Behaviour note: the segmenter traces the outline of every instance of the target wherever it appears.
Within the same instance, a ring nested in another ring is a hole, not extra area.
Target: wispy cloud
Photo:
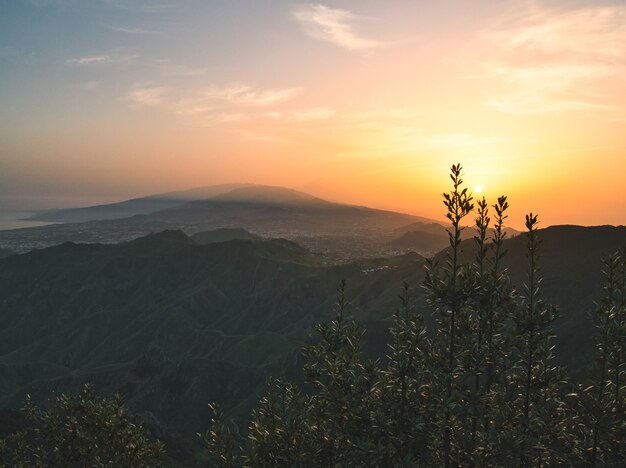
[[[602,94],[598,85],[603,80],[613,80],[623,75],[626,65],[626,5],[590,7],[567,11],[555,11],[549,10],[535,11],[520,19],[516,19],[483,34],[482,38],[491,48],[492,53],[485,63],[487,76],[501,81],[508,91],[498,96],[491,96],[485,103],[490,107],[503,112],[523,114],[534,114],[585,109],[608,109],[612,104]]]
[[[64,6],[71,3],[71,0],[23,0],[24,3],[37,7],[62,6]]]
[[[572,58],[576,57],[597,60],[623,60],[626,55],[626,51],[623,46],[626,35],[626,6],[619,5],[590,7],[567,11],[542,11],[533,13],[522,19],[509,29],[494,32],[490,35],[504,47],[510,47],[520,50],[531,50],[548,54],[565,54]]]
[[[235,83],[230,85],[220,86],[213,85],[206,88],[204,94],[207,99],[214,100],[223,100],[234,104],[246,106],[265,106],[277,104],[291,99],[301,92],[302,88],[295,87],[289,88],[282,88],[260,89],[244,84]]]
[[[110,57],[105,55],[100,55],[96,56],[90,56],[68,59],[66,63],[83,65],[90,64],[106,62],[110,60]]]
[[[133,107],[155,107],[163,105],[165,102],[165,94],[167,90],[164,86],[156,86],[149,84],[135,84],[131,90],[127,95],[127,98]]]
[[[118,52],[114,52],[107,54],[94,55],[72,58],[66,60],[66,63],[73,65],[88,65],[112,63],[128,63],[135,62],[140,56],[137,54],[121,54]]]
[[[470,130],[459,129],[445,130],[431,128],[429,117],[410,108],[380,109],[373,111],[345,112],[329,107],[319,107],[292,112],[280,113],[271,112],[263,115],[266,120],[250,128],[249,137],[268,141],[287,142],[339,149],[344,154],[391,154],[451,152],[465,154],[470,148],[472,152],[489,151],[511,141],[511,137],[505,135],[477,133]]]
[[[114,31],[121,32],[128,34],[146,35],[157,34],[157,32],[152,30],[145,29],[136,27],[118,26],[107,25],[107,28]]]
[[[102,2],[117,8],[126,10],[137,11],[145,13],[155,13],[168,12],[177,7],[176,2],[170,2],[168,3],[147,1],[129,0],[101,0]]]
[[[183,92],[179,90],[156,85],[152,83],[136,83],[125,96],[132,107],[159,107],[185,118],[194,125],[205,126],[227,123],[242,122],[254,116],[264,116],[271,118],[279,118],[282,114],[275,110],[266,111],[262,114],[256,115],[253,109],[278,105],[291,99],[301,92],[302,88],[271,88],[265,89],[246,84],[236,83],[224,85],[209,85],[194,91]]]
[[[382,42],[367,38],[359,34],[355,29],[354,22],[360,18],[349,10],[335,9],[319,4],[310,4],[295,8],[292,13],[295,18],[304,26],[305,30],[311,37],[332,43],[336,45],[351,51],[365,51],[383,45]]]

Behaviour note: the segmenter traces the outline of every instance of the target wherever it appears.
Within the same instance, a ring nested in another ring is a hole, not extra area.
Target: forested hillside
[[[259,395],[268,376],[289,375],[300,381],[298,354],[303,343],[314,338],[316,324],[332,317],[335,290],[341,279],[347,280],[346,298],[353,315],[366,329],[365,345],[370,355],[386,356],[387,330],[397,304],[402,282],[407,281],[418,308],[430,324],[434,317],[421,300],[425,261],[413,254],[390,259],[366,260],[343,266],[324,266],[324,261],[293,243],[284,240],[223,242],[200,245],[181,232],[169,231],[117,245],[89,245],[67,244],[0,260],[1,341],[2,406],[17,409],[28,391],[43,397],[49,389],[77,392],[86,381],[104,394],[123,393],[131,407],[161,436],[174,441],[174,453],[189,451],[195,440],[193,434],[208,425],[207,401],[218,401],[229,416],[243,422]],[[593,350],[590,313],[594,302],[601,295],[601,255],[617,248],[625,236],[624,228],[553,227],[537,232],[545,241],[541,259],[544,299],[562,305],[562,314],[556,322],[558,360],[575,372],[590,367]],[[505,241],[508,253],[503,262],[518,285],[524,276],[524,239],[520,237]],[[463,252],[468,259],[472,239]]]

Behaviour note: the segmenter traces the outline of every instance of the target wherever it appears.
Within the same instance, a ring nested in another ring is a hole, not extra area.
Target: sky
[[[469,189],[492,202],[502,193],[510,197],[510,225],[520,228],[525,212],[539,213],[542,224],[626,224],[626,2],[580,1],[371,1],[325,1],[321,3],[248,0],[4,0],[0,9],[0,209],[83,206],[174,190],[232,182],[249,182],[295,188],[324,198],[442,219],[444,212],[440,193],[449,189],[448,167],[461,162]]]

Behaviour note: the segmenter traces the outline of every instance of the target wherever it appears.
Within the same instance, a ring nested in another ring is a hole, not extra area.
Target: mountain
[[[71,223],[122,218],[143,214],[147,214],[176,206],[186,202],[210,198],[238,188],[248,187],[248,184],[224,184],[197,188],[181,191],[170,192],[132,199],[121,202],[77,208],[49,210],[38,213],[27,219],[52,222]]]
[[[603,284],[602,273],[602,258],[614,253],[620,247],[626,245],[626,226],[601,226],[587,227],[567,225],[549,227],[538,231],[537,235],[542,243],[540,249],[540,274],[543,278],[541,285],[544,299],[549,303],[558,305],[561,310],[561,317],[556,321],[557,336],[556,340],[558,360],[575,371],[586,368],[592,364],[595,329],[592,324],[590,314],[594,307],[594,301],[598,301],[601,296]],[[503,261],[503,267],[507,268],[514,284],[520,287],[526,280],[526,236],[522,234],[506,241],[505,246],[507,253]],[[470,261],[476,255],[476,246],[474,240],[468,239],[461,243],[461,261]],[[443,262],[446,255],[442,252],[435,258]]]
[[[376,356],[386,355],[388,319],[394,312],[402,281],[410,283],[417,308],[432,322],[432,311],[424,308],[421,289],[425,260],[416,254],[361,260],[338,266],[327,265],[325,259],[288,240],[237,240],[201,245],[181,231],[166,231],[115,245],[70,243],[0,259],[0,401],[0,408],[19,408],[27,392],[40,399],[51,389],[74,392],[85,382],[93,382],[101,394],[123,393],[132,409],[168,444],[168,453],[187,464],[194,457],[196,433],[208,429],[207,402],[217,401],[229,417],[241,423],[258,397],[269,374],[301,381],[299,347],[315,337],[315,324],[332,316],[336,287],[341,279],[346,279],[349,309],[364,326],[367,351]],[[594,330],[589,315],[602,290],[601,258],[626,242],[626,227],[598,227],[558,226],[537,231],[542,243],[543,296],[547,302],[558,304],[563,312],[555,325],[557,336],[556,358],[575,372],[583,372],[592,363]],[[507,240],[505,263],[518,289],[524,280],[525,264],[524,235]],[[464,260],[473,258],[474,241],[466,240],[462,246]]]
[[[427,222],[417,221],[400,227],[394,230],[394,235],[400,236],[409,232],[424,232],[435,235],[445,236],[448,237],[446,232],[447,226],[440,223],[432,222]]]
[[[110,243],[126,241],[154,232],[171,229],[180,229],[189,234],[221,228],[242,228],[254,234],[268,238],[283,238],[297,242],[333,261],[345,261],[356,258],[386,256],[392,252],[386,243],[393,238],[395,229],[413,222],[430,222],[423,218],[395,212],[329,202],[301,192],[278,187],[252,186],[235,188],[210,198],[179,203],[161,210],[146,214],[140,214],[125,218],[62,224],[0,232],[0,246],[19,252],[60,244],[64,242]]]
[[[191,238],[199,244],[205,244],[221,242],[225,242],[233,240],[248,240],[257,241],[262,239],[261,237],[240,228],[221,228],[216,230],[199,232],[192,235]]]
[[[393,252],[403,252],[414,251],[427,256],[431,255],[445,248],[449,245],[449,237],[446,226],[438,223],[418,221],[398,228],[393,231],[396,236],[387,244]],[[476,228],[472,226],[466,226],[463,231],[463,237],[472,237],[478,235]],[[504,228],[509,239],[519,234],[519,231],[511,228]],[[493,229],[488,230],[488,236],[493,236]]]
[[[7,257],[14,254],[14,252],[8,249],[6,249],[0,248],[0,259],[3,258]]]
[[[435,235],[445,236],[446,240],[448,237],[447,230],[447,226],[440,223],[431,222],[429,223],[418,221],[399,228],[394,231],[397,235],[402,235],[408,232],[426,232]],[[464,229],[464,236],[473,236],[477,234],[477,229],[473,226],[466,226]],[[520,234],[520,231],[506,226],[504,230],[509,238],[515,237],[515,236]],[[489,229],[488,234],[493,236],[493,229]]]
[[[434,233],[423,231],[408,231],[398,238],[391,241],[388,244],[391,248],[400,251],[414,251],[424,255],[433,254],[445,248],[449,243],[448,236],[440,233]]]
[[[19,408],[27,392],[42,398],[49,389],[76,391],[83,382],[93,382],[99,392],[109,394],[118,392],[125,396],[130,407],[168,441],[168,451],[184,455],[194,452],[195,433],[208,429],[207,402],[218,401],[232,418],[243,419],[260,394],[267,376],[296,372],[299,347],[312,335],[316,323],[331,317],[336,288],[342,278],[348,279],[355,312],[365,323],[393,310],[402,279],[423,269],[422,259],[414,255],[388,260],[373,260],[337,267],[323,266],[322,261],[298,245],[286,240],[238,240],[200,245],[180,231],[166,231],[116,245],[69,243],[0,260],[0,399],[0,407]]]
[[[280,205],[293,205],[328,206],[332,203],[303,192],[276,186],[247,186],[249,187],[237,188],[225,192],[213,197],[206,197],[215,200],[227,202],[232,202]]]

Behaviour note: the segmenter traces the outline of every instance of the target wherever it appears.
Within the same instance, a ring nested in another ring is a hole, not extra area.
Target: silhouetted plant
[[[593,312],[592,317],[599,334],[596,342],[597,358],[596,378],[582,390],[581,403],[591,424],[588,445],[589,462],[593,466],[600,464],[612,464],[623,459],[622,450],[624,431],[624,420],[623,371],[622,353],[624,341],[624,326],[623,322],[624,302],[624,265],[623,248],[603,261],[604,265],[603,273],[605,282],[602,298]]]
[[[384,452],[380,458],[387,467],[404,463],[422,465],[429,462],[428,447],[428,440],[434,429],[432,422],[435,418],[433,411],[432,369],[430,365],[431,343],[426,333],[423,317],[414,310],[411,304],[408,284],[404,283],[400,298],[401,305],[395,312],[391,328],[391,341],[389,345],[388,362],[377,385],[379,406],[373,414],[374,423],[380,428],[381,436],[380,444]]]
[[[11,435],[0,443],[0,460],[3,466],[26,467],[38,466],[79,467],[91,466],[106,467],[151,467],[158,466],[163,453],[163,445],[160,441],[153,442],[149,440],[148,434],[141,424],[133,420],[126,411],[121,397],[105,398],[97,396],[91,386],[86,385],[78,396],[71,396],[62,394],[51,399],[49,408],[41,409],[28,397],[24,409],[28,426],[24,431]]]
[[[447,252],[447,259],[444,267],[440,269],[436,263],[430,263],[427,268],[427,275],[424,283],[428,303],[437,311],[437,327],[434,345],[438,349],[434,356],[443,372],[435,373],[435,385],[440,395],[438,412],[442,418],[437,424],[442,433],[441,447],[434,447],[434,452],[440,455],[441,459],[434,461],[448,467],[459,460],[453,446],[455,437],[459,441],[467,435],[460,433],[459,411],[454,409],[461,407],[463,376],[465,371],[463,363],[467,349],[462,342],[467,339],[469,328],[469,313],[466,308],[467,292],[462,285],[466,271],[459,258],[463,227],[461,222],[473,209],[472,197],[463,186],[461,165],[452,165],[450,177],[453,184],[452,192],[443,194],[444,204],[447,210],[446,217],[451,221],[451,227],[448,231],[450,247]]]
[[[233,435],[227,424],[223,422],[223,416],[221,410],[217,404],[209,404],[209,409],[211,413],[211,428],[204,434],[199,434],[200,436],[207,445],[214,462],[219,466],[227,468],[231,468],[239,465],[239,461],[235,453],[235,444]]]

